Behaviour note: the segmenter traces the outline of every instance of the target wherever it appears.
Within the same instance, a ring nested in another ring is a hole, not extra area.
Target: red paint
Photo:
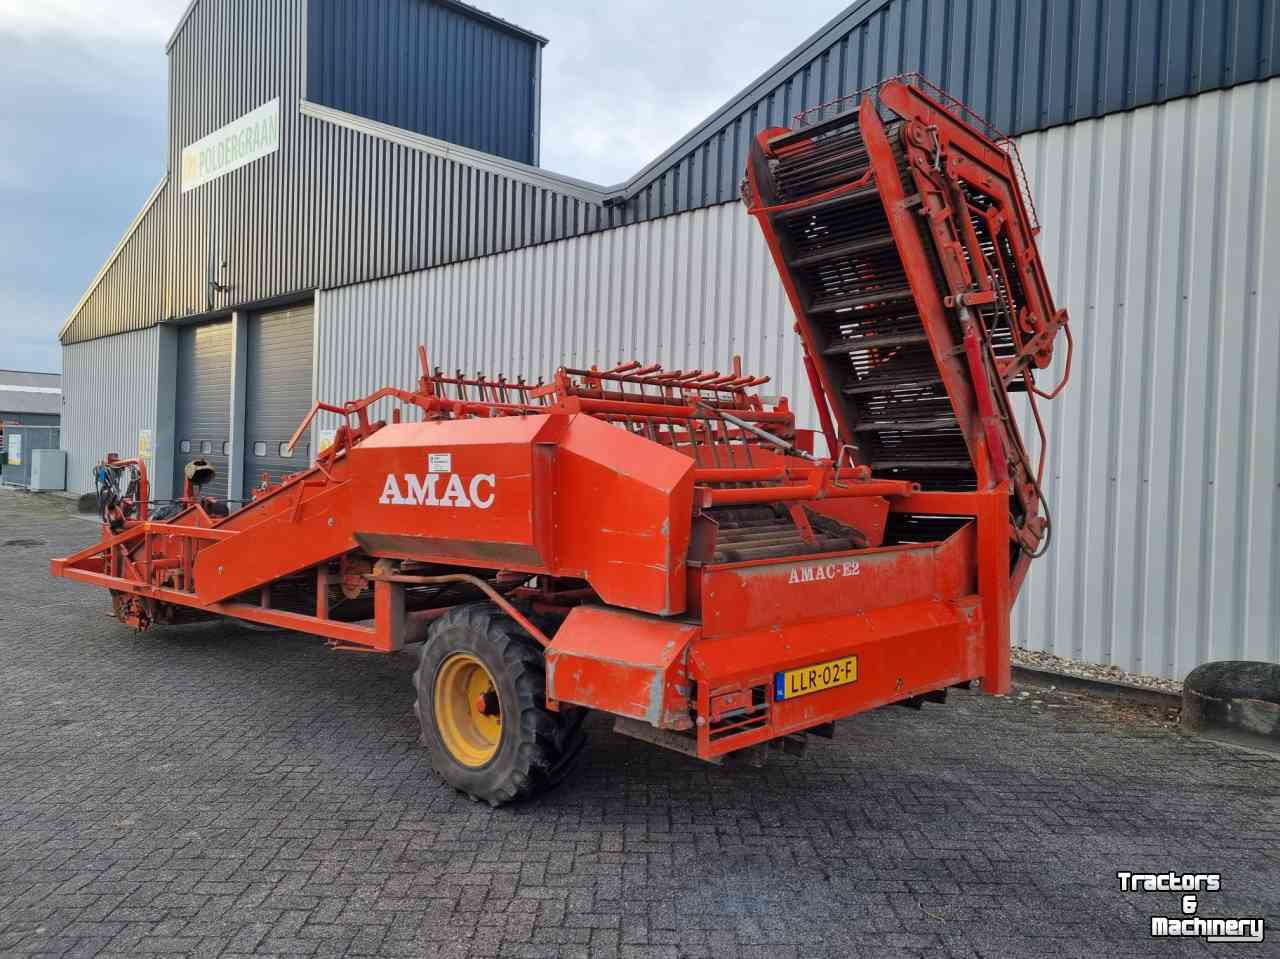
[[[559,369],[546,384],[432,371],[420,347],[421,375],[412,390],[388,387],[342,405],[317,403],[294,439],[320,410],[343,418],[334,443],[308,468],[270,487],[230,517],[216,518],[193,498],[167,521],[148,518],[145,487],[90,547],[51,563],[51,573],[111,589],[118,617],[138,628],[187,616],[232,616],[323,636],[344,647],[391,652],[414,640],[465,586],[501,606],[546,646],[548,703],[574,703],[688,734],[708,758],[919,694],[978,678],[986,692],[1005,692],[1009,682],[1009,611],[1032,549],[1045,535],[1037,489],[1004,389],[1046,363],[1065,315],[1052,304],[1011,155],[944,96],[893,80],[879,89],[879,105],[902,122],[889,127],[867,98],[854,116],[866,148],[857,163],[808,197],[770,204],[761,186],[777,158],[811,155],[815,141],[780,129],[765,130],[754,142],[745,190],[791,302],[829,456],[813,456],[813,432],[798,430],[785,399],[768,409],[755,390],[769,381],[740,370],[667,370],[633,361],[608,369]],[[868,427],[853,416],[794,271],[778,217],[855,195],[881,203],[922,332],[913,342],[926,343],[973,469],[966,488],[923,491],[908,469],[881,476],[859,442]],[[1026,299],[999,357],[984,319],[999,301],[973,221],[999,240],[1000,274],[1018,276]],[[779,672],[856,655],[857,680],[790,699],[775,696]],[[937,542],[895,541],[889,533],[903,516],[960,518]],[[358,592],[364,585],[374,608],[371,626],[334,621],[329,588]],[[369,408],[380,401],[399,404],[390,425],[370,418]],[[556,631],[529,610],[555,614]],[[905,186],[895,150],[906,151]],[[727,555],[763,557],[723,563]]]

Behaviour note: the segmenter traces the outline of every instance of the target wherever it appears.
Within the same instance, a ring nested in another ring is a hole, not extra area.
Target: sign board
[[[153,431],[149,429],[141,429],[138,435],[138,459],[146,462],[149,468],[152,463],[154,452],[154,448]]]
[[[22,464],[22,448],[23,436],[19,433],[13,433],[8,435],[7,446],[7,464],[13,466],[17,466]]]
[[[279,99],[276,98],[235,120],[183,149],[181,159],[181,191],[185,193],[274,152],[279,148],[280,132]]]

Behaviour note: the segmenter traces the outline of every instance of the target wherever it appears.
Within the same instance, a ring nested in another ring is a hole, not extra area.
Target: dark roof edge
[[[466,15],[502,30],[535,42],[542,46],[546,46],[550,42],[547,38],[532,31],[459,0],[431,0],[439,5],[453,8]]]
[[[550,42],[546,37],[459,0],[430,0],[440,5],[453,8],[466,15],[496,28],[534,42],[544,47]],[[165,52],[169,53],[189,20],[200,0],[191,0],[165,44]]]

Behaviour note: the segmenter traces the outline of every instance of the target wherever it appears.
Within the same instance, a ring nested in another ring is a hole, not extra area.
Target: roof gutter
[[[299,106],[301,114],[354,131],[511,179],[597,205],[609,205],[617,193],[616,189],[604,187],[585,181],[549,172],[544,169],[473,149],[368,118],[329,107],[304,99]]]
[[[459,0],[434,0],[438,5],[452,8],[471,18],[483,22],[503,31],[544,46],[548,44],[548,39],[525,28]]]

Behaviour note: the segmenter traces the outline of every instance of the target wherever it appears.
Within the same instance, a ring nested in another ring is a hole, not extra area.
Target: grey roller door
[[[205,494],[220,497],[227,496],[230,443],[230,418],[233,339],[231,321],[181,328],[179,333],[178,352],[175,452],[175,494],[180,493],[184,478],[183,469],[188,462],[197,458],[208,460],[216,470],[216,479],[202,489]]]
[[[245,495],[262,484],[262,474],[266,472],[272,481],[310,465],[310,437],[303,437],[290,457],[284,447],[312,405],[313,306],[306,304],[252,316],[249,321],[246,338],[245,455]]]

